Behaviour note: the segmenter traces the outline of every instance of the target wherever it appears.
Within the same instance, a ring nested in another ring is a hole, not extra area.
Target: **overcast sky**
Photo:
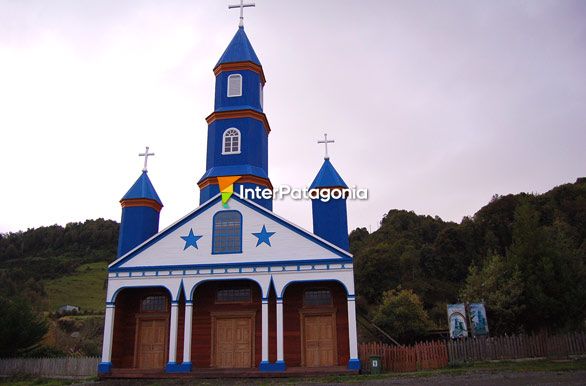
[[[323,162],[323,147],[315,143],[325,131],[337,142],[330,146],[331,160],[347,183],[370,189],[370,200],[349,202],[349,227],[377,227],[383,214],[395,207],[459,222],[486,204],[495,193],[542,192],[586,174],[586,1],[540,0],[516,1],[348,1],[256,0],[256,8],[245,8],[245,28],[267,76],[264,107],[270,123],[269,174],[274,185],[308,186]],[[94,218],[120,219],[120,199],[140,174],[143,162],[137,155],[148,144],[157,155],[149,160],[149,174],[165,206],[161,213],[161,229],[195,208],[199,201],[198,179],[204,174],[207,128],[204,118],[213,111],[214,76],[211,70],[238,28],[238,10],[228,10],[226,0],[99,0],[0,0],[0,233]],[[311,203],[287,200],[274,203],[275,212],[311,230]]]

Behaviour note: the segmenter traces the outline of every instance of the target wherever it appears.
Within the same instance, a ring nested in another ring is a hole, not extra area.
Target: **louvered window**
[[[242,215],[237,211],[229,210],[231,211],[221,211],[216,214],[213,219],[213,241],[212,252],[213,254],[236,253],[242,253]]]
[[[306,290],[304,293],[304,298],[303,302],[305,306],[317,306],[332,305],[332,295],[329,289],[314,289],[312,290]]]
[[[223,145],[222,154],[239,154],[241,149],[240,147],[241,143],[240,132],[237,128],[230,128],[224,132],[223,137]]]
[[[148,296],[142,299],[141,306],[141,312],[163,312],[167,310],[167,300],[165,296]]]
[[[242,76],[239,74],[233,74],[228,76],[228,97],[238,97],[242,95]]]
[[[216,303],[249,303],[251,300],[251,291],[250,287],[240,287],[238,288],[222,288],[217,290],[216,295]]]

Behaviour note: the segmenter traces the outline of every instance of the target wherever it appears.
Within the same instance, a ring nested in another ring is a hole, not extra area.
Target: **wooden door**
[[[306,315],[304,318],[304,363],[306,367],[321,367],[334,366],[336,363],[336,343],[334,319],[332,315]]]
[[[251,317],[232,318],[229,317],[225,318],[215,318],[215,341],[214,366],[220,368],[247,368],[252,367],[252,333],[253,325]]]
[[[138,319],[137,343],[136,362],[136,367],[142,369],[161,369],[165,367],[167,352],[167,319],[156,319],[151,318],[147,319]]]

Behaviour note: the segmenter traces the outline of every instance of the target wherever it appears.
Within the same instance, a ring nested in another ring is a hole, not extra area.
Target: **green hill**
[[[97,262],[79,265],[73,273],[66,276],[48,280],[44,285],[47,299],[47,310],[54,311],[60,306],[65,304],[74,305],[80,307],[82,311],[87,311],[102,312],[104,308],[106,293],[107,262]]]
[[[76,223],[70,223],[63,227],[56,225],[0,235],[0,296],[9,297],[25,297],[37,310],[53,311],[61,304],[70,304],[80,306],[84,309],[101,311],[103,307],[107,263],[115,258],[119,224],[110,220],[99,219]]]
[[[488,323],[493,333],[508,333],[550,330],[586,329],[586,179],[579,179],[576,183],[561,185],[542,195],[521,193],[495,197],[472,217],[466,217],[458,224],[401,210],[391,210],[383,218],[379,229],[371,234],[364,228],[353,230],[350,236],[351,251],[355,257],[355,276],[359,310],[371,318],[385,319],[380,314],[385,291],[394,290],[410,290],[421,300],[424,308],[438,329],[446,329],[446,304],[464,301],[484,301],[487,307]],[[400,318],[405,316],[389,313],[388,318]]]

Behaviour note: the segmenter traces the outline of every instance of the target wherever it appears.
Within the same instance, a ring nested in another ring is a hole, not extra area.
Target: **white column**
[[[183,362],[186,363],[191,363],[191,353],[192,331],[192,322],[193,304],[191,301],[187,301],[185,307],[184,339],[184,343]]]
[[[357,333],[356,313],[355,306],[355,296],[348,296],[347,300],[348,308],[348,318],[349,338],[349,342],[350,360],[358,358]]]
[[[277,335],[277,362],[281,362],[284,361],[283,333],[283,298],[278,298],[276,302],[276,313]]]
[[[107,304],[105,312],[105,320],[103,342],[102,358],[101,363],[110,363],[111,361],[112,347],[114,326],[115,306],[114,304]]]
[[[175,363],[176,361],[177,342],[178,328],[178,302],[172,302],[171,307],[170,324],[169,347],[169,353],[168,357],[169,359],[169,363]]]
[[[268,363],[269,359],[269,343],[268,308],[268,299],[262,299],[262,362]]]

